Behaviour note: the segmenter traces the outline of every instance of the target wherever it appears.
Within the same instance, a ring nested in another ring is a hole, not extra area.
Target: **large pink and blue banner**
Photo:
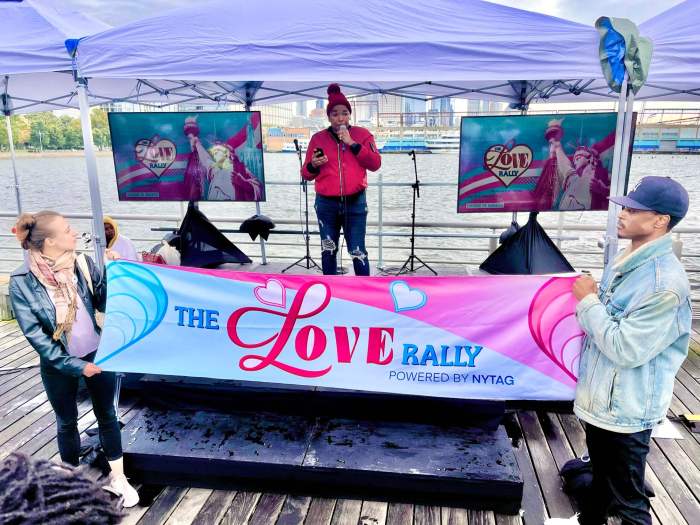
[[[568,400],[573,398],[583,334],[574,316],[576,302],[571,292],[574,277],[520,276],[412,277],[281,276],[255,273],[171,267],[119,261],[108,265],[108,296],[106,318],[96,362],[104,370],[328,387],[353,390],[470,399],[495,399]]]

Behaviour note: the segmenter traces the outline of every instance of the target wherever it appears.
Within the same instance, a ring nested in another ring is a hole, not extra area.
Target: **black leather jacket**
[[[58,341],[51,339],[56,327],[55,307],[45,288],[31,272],[25,264],[10,274],[9,293],[14,314],[25,337],[40,356],[41,366],[52,366],[64,374],[80,377],[87,362],[68,353],[68,342],[64,333]],[[98,270],[91,258],[86,257],[93,283],[94,297],[91,293],[82,273],[76,266],[77,288],[84,304],[88,310],[98,335],[100,330],[95,321],[95,310],[104,311],[106,302],[106,281]]]

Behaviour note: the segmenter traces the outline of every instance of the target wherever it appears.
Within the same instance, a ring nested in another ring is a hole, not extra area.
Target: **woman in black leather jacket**
[[[65,218],[56,212],[44,211],[35,214],[22,214],[17,221],[14,231],[23,248],[28,251],[25,264],[11,274],[9,289],[11,303],[19,325],[26,338],[39,355],[41,378],[49,401],[56,415],[58,446],[61,458],[66,463],[77,466],[79,461],[80,441],[78,429],[77,391],[80,378],[84,378],[91,398],[99,429],[100,440],[112,470],[107,488],[123,496],[125,507],[135,506],[139,496],[124,476],[120,429],[113,404],[115,388],[114,373],[104,372],[93,363],[99,341],[101,329],[96,319],[96,311],[104,311],[106,300],[105,280],[91,259],[86,258],[92,287],[86,281],[87,275],[80,270],[75,250],[77,235]],[[107,258],[114,258],[118,255],[108,251]]]

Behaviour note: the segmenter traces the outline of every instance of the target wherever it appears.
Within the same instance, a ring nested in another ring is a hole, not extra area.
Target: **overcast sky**
[[[611,16],[629,18],[638,24],[679,3],[682,0],[491,0],[497,3],[543,13],[579,22],[585,24],[592,25],[599,16]],[[137,19],[155,15],[174,8],[192,5],[192,0],[63,0],[112,25],[117,25]]]

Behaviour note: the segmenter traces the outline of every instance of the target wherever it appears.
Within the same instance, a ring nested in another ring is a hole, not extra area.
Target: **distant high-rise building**
[[[481,101],[479,100],[470,100],[472,99],[468,100],[467,109],[468,113],[473,114],[479,114],[481,111]]]
[[[422,100],[418,100],[410,98],[405,98],[403,101],[404,125],[409,126],[425,124],[426,101]]]
[[[453,125],[454,115],[454,111],[450,97],[443,97],[438,99],[433,99],[431,102],[431,112],[435,114],[432,117],[434,127],[435,126],[450,127]]]
[[[304,100],[302,101],[297,101],[295,104],[295,115],[298,116],[306,116],[306,101]]]
[[[315,102],[315,108],[317,109],[321,109],[325,108],[326,102],[325,100],[321,99],[317,99]]]
[[[383,126],[397,126],[401,124],[402,102],[402,98],[394,95],[379,95],[378,100],[379,124]]]
[[[357,123],[363,122],[364,123],[376,123],[376,117],[378,110],[379,99],[377,94],[373,94],[362,97],[358,97],[351,100],[351,103],[353,107],[353,120]]]
[[[293,104],[287,103],[282,103],[278,104],[270,104],[251,108],[254,110],[259,110],[261,113],[261,118],[262,124],[265,128],[270,127],[283,127],[289,125],[290,122],[294,115]]]
[[[468,107],[467,109],[469,113],[480,114],[485,114],[503,111],[507,105],[507,104],[501,102],[489,100],[468,100]]]

